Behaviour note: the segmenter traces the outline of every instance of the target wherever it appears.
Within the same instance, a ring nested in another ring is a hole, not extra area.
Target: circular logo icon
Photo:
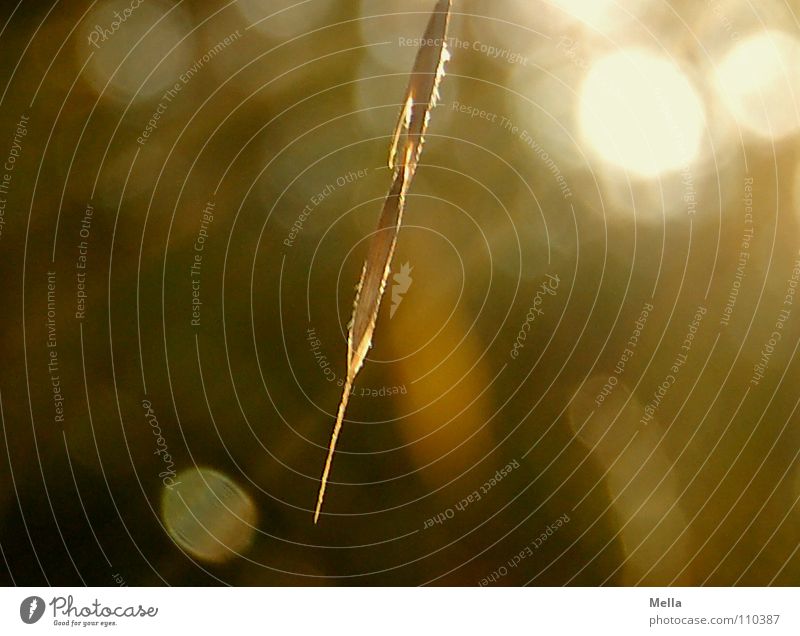
[[[27,624],[32,624],[40,620],[44,613],[45,609],[45,604],[43,598],[36,596],[30,596],[22,601],[20,608],[20,616],[23,622]]]

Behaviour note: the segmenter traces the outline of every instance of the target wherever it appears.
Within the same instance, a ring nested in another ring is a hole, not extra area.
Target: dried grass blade
[[[320,514],[335,449],[349,397],[355,377],[362,366],[370,346],[382,298],[390,270],[392,257],[396,244],[404,207],[406,189],[409,183],[406,169],[402,168],[396,174],[391,190],[385,202],[377,230],[370,240],[367,256],[356,296],[348,340],[348,365],[347,376],[322,476],[314,518],[315,525]]]
[[[444,74],[444,66],[450,58],[447,46],[447,38],[452,0],[439,0],[431,16],[419,51],[417,55],[403,102],[404,107],[398,120],[390,153],[389,166],[393,169],[397,167],[399,153],[405,154],[405,149],[400,150],[399,141],[404,131],[408,135],[408,143],[413,147],[412,158],[413,164],[411,172],[412,177],[419,159],[429,118],[430,111],[438,101],[438,89]]]
[[[393,182],[384,204],[376,231],[370,239],[367,256],[355,300],[353,314],[349,329],[348,344],[347,376],[322,475],[314,517],[315,525],[319,519],[335,450],[353,383],[363,364],[371,344],[401,225],[406,194],[417,167],[431,111],[438,98],[438,87],[443,75],[444,65],[449,58],[446,45],[446,35],[450,17],[451,0],[439,0],[429,21],[423,43],[417,56],[390,151],[390,167],[394,169]]]

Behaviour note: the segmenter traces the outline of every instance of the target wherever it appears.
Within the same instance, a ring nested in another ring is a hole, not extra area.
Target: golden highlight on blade
[[[335,451],[353,384],[371,346],[381,302],[391,268],[391,264],[401,224],[406,194],[417,168],[431,111],[438,99],[438,88],[444,73],[444,65],[449,58],[446,43],[452,0],[438,0],[427,26],[423,45],[418,52],[390,148],[389,167],[394,171],[393,182],[383,207],[376,231],[370,239],[367,256],[356,295],[348,339],[347,376],[322,475],[314,516],[314,524],[318,522]]]

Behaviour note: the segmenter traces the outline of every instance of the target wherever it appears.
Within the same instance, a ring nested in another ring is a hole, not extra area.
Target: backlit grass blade
[[[406,194],[417,168],[431,111],[438,99],[438,87],[444,73],[444,65],[448,59],[446,37],[452,0],[439,0],[429,21],[411,76],[390,150],[389,166],[393,171],[393,182],[384,204],[377,228],[369,241],[368,252],[355,300],[352,319],[349,327],[347,369],[346,380],[322,475],[313,522],[318,522],[336,446],[354,381],[363,364],[371,344],[400,229]]]

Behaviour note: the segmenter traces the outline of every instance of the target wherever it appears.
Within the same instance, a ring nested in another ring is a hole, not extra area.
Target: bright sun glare
[[[739,124],[762,136],[777,139],[785,136],[800,128],[800,42],[789,34],[773,31],[755,35],[738,44],[721,63],[717,70],[717,86],[723,100]]]
[[[618,52],[601,59],[593,65],[581,89],[578,116],[582,137],[594,151],[610,163],[642,176],[651,177],[686,166],[696,157],[705,126],[704,110],[701,102],[685,75],[669,60],[642,50],[633,49]]]

